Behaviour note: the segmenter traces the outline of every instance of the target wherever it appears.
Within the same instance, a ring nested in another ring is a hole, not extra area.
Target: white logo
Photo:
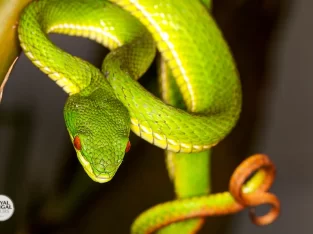
[[[5,221],[7,220],[13,215],[14,211],[14,205],[11,199],[8,197],[4,195],[0,195],[0,221]]]

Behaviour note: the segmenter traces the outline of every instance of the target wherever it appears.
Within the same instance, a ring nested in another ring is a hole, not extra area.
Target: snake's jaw
[[[84,149],[84,145],[80,150],[76,149],[75,144],[74,147],[78,158],[85,171],[90,178],[94,181],[100,183],[105,183],[109,181],[113,178],[122,162],[125,152],[123,152],[117,155],[115,149],[118,148],[117,146],[113,147],[108,146],[104,147],[96,148],[91,151]],[[81,138],[84,139],[84,138],[81,134]],[[72,140],[74,138],[71,136]],[[126,143],[124,144],[127,147]],[[87,141],[82,141],[85,142]],[[116,144],[111,144],[114,145]]]
[[[115,173],[110,173],[104,172],[97,175],[91,164],[88,162],[82,154],[82,153],[76,150],[77,154],[77,156],[80,162],[88,176],[94,181],[100,183],[105,183],[110,181],[113,177],[119,166],[119,165],[117,166],[115,171],[113,172]]]

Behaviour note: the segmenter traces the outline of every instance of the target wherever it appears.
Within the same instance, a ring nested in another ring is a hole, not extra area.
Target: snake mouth
[[[107,174],[104,174],[96,175],[92,169],[91,167],[84,167],[85,170],[89,177],[94,181],[100,183],[105,183],[109,181],[114,177]]]
[[[77,154],[78,158],[82,165],[85,171],[92,180],[99,183],[105,183],[111,180],[112,179],[114,174],[112,175],[105,173],[98,174],[98,175],[94,173],[94,171],[91,165],[84,157],[81,153],[82,152],[77,151]]]
[[[100,176],[95,176],[94,180],[97,182],[102,183],[104,183],[109,181],[113,178],[110,176],[104,176],[98,175]]]

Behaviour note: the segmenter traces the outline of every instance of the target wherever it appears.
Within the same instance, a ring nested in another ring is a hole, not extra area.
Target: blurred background
[[[313,82],[311,78],[313,63],[313,33],[310,26],[313,21],[312,11],[313,2],[309,0],[287,1],[256,0],[234,1],[220,0],[214,2],[213,14],[231,47],[241,75],[244,99],[242,116],[235,130],[213,150],[213,190],[217,192],[226,190],[229,178],[235,168],[246,157],[255,153],[264,153],[269,155],[276,165],[278,174],[272,190],[281,200],[282,209],[280,218],[271,225],[264,227],[257,227],[250,222],[247,210],[230,217],[207,218],[205,226],[199,233],[245,234],[304,233],[312,233],[313,191],[312,149],[309,145],[309,133],[313,131],[313,125],[309,121],[313,116],[309,104],[313,97],[312,90]],[[65,128],[63,117],[63,108],[67,95],[36,68],[22,55],[18,61],[5,88],[0,110],[0,194],[8,195],[13,201],[15,206],[15,213],[9,220],[0,223],[0,233],[46,233],[50,234],[93,233],[129,233],[130,224],[140,212],[158,203],[173,199],[172,186],[168,178],[164,160],[163,151],[132,135],[132,148],[112,181],[106,184],[93,183],[84,172],[78,161]],[[107,50],[93,42],[83,39],[52,34],[51,39],[62,48],[89,61],[99,67]],[[141,82],[151,88],[154,83],[150,78],[155,76],[155,67],[151,67]]]

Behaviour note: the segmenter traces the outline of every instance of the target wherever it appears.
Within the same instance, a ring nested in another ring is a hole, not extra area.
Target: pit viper
[[[103,183],[111,180],[122,162],[125,154],[132,147],[129,138],[130,130],[143,139],[166,151],[169,174],[175,185],[175,189],[178,199],[170,202],[158,205],[142,213],[134,222],[131,229],[131,233],[195,233],[201,226],[205,216],[235,213],[246,207],[268,203],[272,205],[271,209],[266,215],[258,217],[251,212],[253,222],[260,225],[271,223],[279,214],[279,201],[275,195],[267,192],[273,181],[275,173],[274,166],[267,156],[259,154],[249,158],[238,167],[231,178],[229,192],[210,194],[209,167],[210,148],[225,138],[235,125],[239,117],[241,109],[241,88],[239,76],[231,52],[210,12],[211,1],[167,0],[37,0],[28,5],[21,16],[18,27],[18,34],[21,46],[25,54],[31,61],[69,94],[64,109],[65,123],[78,158],[84,169],[92,180]],[[52,43],[47,36],[50,32],[84,37],[95,41],[112,50],[104,59],[101,70],[81,59],[65,52]],[[158,74],[162,97],[159,98],[146,91],[137,81],[147,70],[158,54]],[[257,172],[246,182],[255,170]]]

